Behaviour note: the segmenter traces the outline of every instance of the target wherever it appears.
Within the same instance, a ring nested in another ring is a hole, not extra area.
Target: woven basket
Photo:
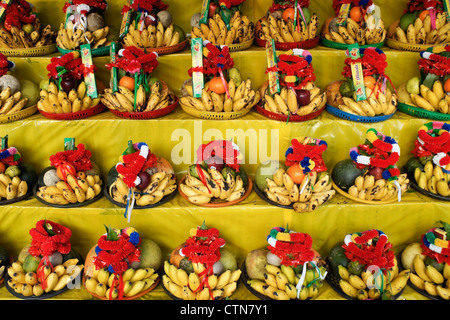
[[[441,49],[443,50],[445,48],[446,44],[433,45],[410,44],[403,43],[392,39],[387,38],[389,39],[386,39],[386,45],[389,47],[393,49],[405,51],[418,52],[424,51],[431,47],[432,47],[438,51]]]
[[[347,50],[349,45],[328,40],[324,38],[321,38],[321,42],[324,46],[336,49],[343,50]],[[361,48],[367,48],[372,47],[379,48],[383,47],[385,42],[384,41],[379,43],[359,46]]]
[[[446,114],[439,112],[428,111],[422,108],[403,103],[399,103],[398,106],[398,110],[414,117],[433,120],[439,120],[446,121],[450,120],[450,114]]]
[[[36,105],[21,110],[21,111],[11,114],[1,115],[0,118],[0,123],[7,123],[12,122],[26,118],[32,115],[38,111],[37,107]]]
[[[112,113],[121,118],[138,120],[142,120],[158,118],[166,115],[170,113],[175,110],[175,109],[178,104],[178,97],[175,97],[175,101],[170,105],[164,108],[158,110],[143,112],[122,112],[117,110],[111,109],[110,110]]]
[[[327,104],[326,106],[326,110],[331,114],[337,117],[347,120],[356,122],[371,123],[375,123],[385,121],[393,117],[394,113],[387,115],[371,117],[365,116],[361,116],[352,114],[339,110],[339,109]]]
[[[96,106],[89,109],[71,113],[63,113],[59,114],[55,113],[50,113],[40,110],[39,111],[43,116],[49,119],[56,120],[77,120],[87,118],[100,113],[106,108],[102,103],[101,103]]]
[[[238,43],[232,44],[227,45],[229,49],[229,52],[233,52],[245,50],[249,48],[253,44],[254,38],[251,39],[246,41],[242,43]],[[218,46],[220,45],[216,44],[214,45]]]
[[[0,53],[1,53],[8,57],[29,57],[44,56],[53,53],[57,51],[56,44],[50,44],[52,45],[41,46],[43,47],[24,48],[10,49],[4,48],[0,48]]]
[[[302,122],[306,121],[311,120],[318,117],[325,109],[326,105],[320,109],[310,114],[302,116],[296,115],[291,115],[289,116],[282,114],[275,113],[267,110],[260,106],[258,103],[255,107],[258,113],[270,119],[279,121],[288,122]]]
[[[309,40],[297,42],[275,42],[275,49],[283,51],[287,51],[291,49],[311,49],[317,46],[318,45],[320,41],[320,37],[316,37],[314,38]],[[261,47],[265,47],[267,41],[263,39],[259,38],[255,38],[256,44]]]
[[[186,45],[188,42],[187,38],[186,40],[183,41],[175,45],[166,47],[152,48],[144,48],[142,49],[146,52],[155,52],[159,54],[157,55],[164,55],[178,52],[182,50]],[[129,47],[122,44],[123,49]]]
[[[92,57],[109,56],[110,54],[110,46],[105,46],[107,47],[102,47],[94,49],[91,50]],[[58,47],[56,47],[59,52],[64,55],[73,51],[79,51],[79,49],[73,50],[69,50]],[[118,44],[117,49],[120,49],[120,44]]]
[[[247,113],[251,110],[247,108],[243,110],[236,112],[221,112],[205,111],[201,111],[186,105],[180,102],[180,105],[184,111],[188,114],[197,118],[203,119],[206,120],[230,120],[234,119],[239,118],[247,114]]]

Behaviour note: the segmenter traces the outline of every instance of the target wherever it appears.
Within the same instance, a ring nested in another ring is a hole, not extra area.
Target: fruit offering
[[[421,235],[419,242],[413,242],[406,246],[401,255],[401,261],[403,267],[411,270],[410,281],[413,286],[420,291],[433,298],[441,298],[445,300],[450,300],[450,252],[449,245],[450,225],[443,221],[439,221],[442,226],[430,229],[425,233]]]
[[[448,63],[450,55],[450,46],[446,45],[444,50],[440,53],[436,53],[425,51],[420,54],[421,57],[418,62],[420,75],[411,78],[405,83],[399,86],[399,102],[404,104],[413,106],[430,112],[434,112],[444,114],[450,114],[450,85]]]
[[[345,114],[372,118],[389,116],[394,114],[397,110],[398,96],[389,78],[385,73],[385,69],[387,68],[386,55],[381,49],[371,47],[367,48],[359,48],[359,54],[360,58],[355,58],[354,54],[358,54],[358,49],[356,46],[346,59],[342,74],[347,79],[334,81],[327,86],[326,91],[328,105],[338,109]],[[363,80],[353,76],[353,69],[357,70],[357,63],[361,63]],[[390,82],[395,91],[393,93],[389,87]]]
[[[330,275],[326,279],[331,280],[337,290],[347,298],[353,300],[390,300],[398,298],[406,286],[411,273],[410,269],[399,270],[398,262],[393,249],[393,245],[388,240],[388,236],[380,230],[372,229],[363,232],[359,232],[346,235],[343,243],[335,245],[330,251],[327,261],[330,269]]]
[[[318,112],[323,109],[326,103],[326,93],[321,93],[321,89],[314,84],[316,78],[313,67],[311,54],[307,51],[300,49],[293,49],[277,56],[277,62],[275,66],[267,68],[267,72],[276,72],[279,84],[279,90],[272,90],[270,79],[264,83],[260,90],[260,94],[262,98],[261,107],[269,112],[286,116],[307,116]]]
[[[63,8],[63,12],[66,13],[66,18],[64,23],[61,23],[56,40],[57,45],[60,49],[67,50],[79,50],[81,45],[87,44],[89,43],[92,50],[109,46],[111,42],[108,40],[110,28],[105,25],[104,17],[104,13],[107,8],[107,2],[104,0],[75,0],[73,1],[66,2]]]
[[[6,10],[2,18],[3,21],[0,26],[0,49],[20,49],[39,48],[45,46],[51,45],[55,43],[56,34],[52,30],[50,24],[42,28],[40,19],[34,7],[28,2],[24,0],[12,0],[5,5]]]
[[[82,259],[78,252],[71,245],[70,240],[72,233],[70,229],[53,221],[47,220],[39,220],[34,228],[30,229],[31,242],[22,249],[17,260],[12,262],[8,269],[8,274],[7,287],[11,290],[20,298],[44,298],[49,295],[53,296],[56,292],[66,289],[75,288],[81,281],[77,283],[77,280],[83,269]]]
[[[257,249],[250,252],[247,256],[245,262],[245,270],[249,287],[262,295],[275,300],[301,300],[312,299],[318,296],[319,291],[328,272],[326,263],[317,251],[312,248],[312,239],[310,235],[306,233],[297,232],[280,227],[276,227],[271,229],[267,239],[268,245],[267,249]]]
[[[257,186],[269,200],[284,206],[292,206],[295,212],[312,212],[334,196],[336,191],[332,189],[331,178],[322,158],[322,154],[328,147],[325,141],[308,137],[292,138],[292,144],[286,152],[286,160],[284,166],[280,166],[270,175],[266,176],[263,182],[264,175],[258,178]]]
[[[407,5],[407,8],[400,18],[393,22],[388,29],[388,45],[398,49],[391,41],[397,42],[404,46],[419,46],[419,48],[423,46],[437,46],[450,42],[450,23],[448,22],[447,15],[443,1],[417,0],[410,0]],[[421,51],[410,47],[410,51]],[[409,47],[402,47],[401,48],[406,49]]]
[[[162,276],[162,282],[164,289],[176,299],[189,300],[220,300],[230,298],[235,291],[242,272],[237,266],[237,262],[235,256],[225,247],[226,241],[220,237],[218,229],[214,228],[207,228],[204,221],[203,225],[196,228],[192,228],[189,233],[189,237],[186,241],[171,252],[169,260],[164,262],[164,273]]]
[[[145,1],[141,0],[134,0],[130,5],[126,5],[122,12],[126,18],[126,25],[127,31],[123,34],[122,41],[124,47],[137,47],[144,50],[155,49],[175,46],[185,41],[185,33],[181,28],[173,23],[173,18],[170,12],[167,10],[169,6],[160,0]],[[184,47],[180,46],[180,50]]]
[[[247,176],[245,170],[240,164],[242,161],[243,156],[240,152],[238,147],[233,141],[219,140],[215,140],[200,146],[197,151],[197,163],[193,164],[189,166],[188,174],[180,182],[179,190],[184,197],[190,202],[198,205],[213,204],[232,204],[243,199],[251,188],[251,181]]]
[[[241,112],[248,111],[260,101],[260,93],[256,90],[252,89],[252,83],[251,78],[243,79],[240,70],[234,66],[234,62],[229,53],[229,47],[225,46],[219,47],[207,42],[203,52],[203,68],[193,67],[188,70],[189,77],[193,77],[193,73],[201,72],[203,75],[203,83],[200,96],[195,93],[196,84],[192,78],[185,81],[182,86],[182,96],[180,99],[180,104],[198,111],[205,111],[217,113],[222,113]]]
[[[281,2],[276,0],[269,9],[264,17],[260,18],[255,27],[255,35],[257,39],[269,40],[274,39],[276,43],[290,43],[303,42],[315,39],[317,35],[319,23],[317,15],[315,13],[311,14],[309,7],[310,0],[294,1],[293,0]],[[314,46],[302,47],[305,48],[309,48]]]
[[[136,47],[127,47],[119,52],[110,63],[106,65],[108,69],[114,69],[118,70],[117,74],[122,76],[114,77],[110,88],[105,89],[101,97],[101,101],[107,108],[121,112],[136,113],[140,113],[161,110],[173,105],[178,99],[165,82],[150,75],[158,67],[157,54],[154,52],[146,52]]]
[[[412,181],[414,181],[419,191],[426,191],[428,195],[435,195],[441,199],[445,199],[446,197],[450,197],[450,189],[449,185],[450,171],[450,124],[439,122],[429,122],[419,128],[417,138],[414,143],[414,148],[412,151],[413,157],[409,159],[404,168],[405,172]]]
[[[7,249],[1,246],[0,247],[0,283],[3,283],[4,279],[4,277],[8,268],[9,267],[11,262],[11,258],[9,253]]]
[[[204,41],[206,40],[215,45],[225,45],[233,47],[236,45],[249,42],[249,47],[254,37],[255,26],[253,22],[245,15],[241,12],[241,8],[245,0],[211,0],[208,7],[206,7],[204,12],[196,13],[191,19],[191,38],[200,38]]]
[[[332,178],[333,182],[343,194],[356,201],[373,203],[398,200],[401,201],[401,197],[409,188],[411,184],[409,179],[406,173],[401,173],[396,164],[400,156],[400,148],[397,142],[391,137],[382,134],[372,128],[366,131],[366,137],[364,143],[360,144],[356,147],[350,149],[350,159],[345,159],[338,162],[333,169],[332,174]]]
[[[100,237],[97,244],[89,251],[86,261],[84,276],[84,284],[87,291],[96,297],[105,300],[128,300],[137,298],[151,291],[158,283],[160,278],[158,272],[162,264],[162,256],[160,247],[152,240],[142,237],[135,228],[131,227],[120,229],[105,226],[107,232]]]
[[[127,148],[121,156],[116,166],[112,168],[108,177],[108,181],[112,181],[108,186],[109,194],[114,201],[123,205],[127,205],[127,210],[135,204],[138,208],[157,204],[165,197],[173,193],[177,188],[177,179],[172,167],[165,159],[158,157],[150,151],[147,144],[143,142],[139,143],[134,143],[129,140]]]
[[[31,193],[33,187],[37,181],[37,176],[32,167],[24,162],[22,157],[17,148],[8,146],[8,135],[1,137],[0,158],[0,203],[3,201],[11,202],[17,199],[22,199]]]
[[[40,176],[36,192],[36,196],[47,204],[54,205],[63,205],[69,207],[86,203],[88,201],[92,201],[100,196],[103,187],[103,183],[98,166],[91,160],[91,151],[86,149],[84,144],[75,145],[74,139],[68,139],[69,141],[65,143],[64,151],[60,151],[50,157],[50,166],[43,170]]]
[[[335,11],[335,17],[328,18],[322,28],[322,37],[329,41],[335,42],[341,44],[348,45],[356,43],[361,46],[365,46],[376,45],[384,42],[387,32],[383,20],[375,15],[375,6],[373,1],[347,0],[333,0],[333,8]],[[323,45],[327,45],[326,41]]]

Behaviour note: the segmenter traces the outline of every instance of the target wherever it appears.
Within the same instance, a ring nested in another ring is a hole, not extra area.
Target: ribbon
[[[74,23],[73,29],[78,29],[80,25],[82,30],[86,30],[87,28],[87,21],[86,14],[90,11],[90,7],[86,4],[82,4],[78,5],[72,5],[68,7],[68,11],[69,9],[72,14],[73,11],[73,14],[68,19]]]
[[[315,278],[311,283],[307,285],[307,287],[311,286],[317,279],[324,280],[327,274],[327,271],[326,271],[322,274],[320,270],[316,264],[312,261],[308,261],[310,262],[305,262],[303,265],[302,273],[300,279],[297,284],[296,288],[297,290],[297,298],[301,297],[300,296],[300,294],[303,284],[304,280],[306,276],[307,268],[307,264],[310,263],[317,271],[319,275],[319,278]]]

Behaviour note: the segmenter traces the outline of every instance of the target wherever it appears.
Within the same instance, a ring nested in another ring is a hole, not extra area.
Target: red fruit
[[[209,6],[208,16],[211,17],[213,17],[216,12],[218,8],[218,6],[213,2],[211,2]]]
[[[311,95],[309,90],[301,89],[300,90],[296,90],[297,100],[299,104],[299,106],[304,106],[309,105],[311,101],[310,100]]]
[[[156,25],[157,23],[157,17],[154,15],[150,14],[145,17],[144,22],[144,23],[147,28],[149,25]]]
[[[382,176],[384,169],[383,169],[379,167],[374,167],[368,171],[368,174],[374,176],[375,180],[378,180],[383,178]]]
[[[141,181],[136,187],[138,190],[142,191],[150,184],[151,180],[151,175],[146,172],[140,172],[138,175]]]
[[[223,169],[224,165],[224,163],[222,159],[217,157],[210,157],[205,160],[205,162],[208,166],[208,168],[213,167],[217,170],[220,171]]]

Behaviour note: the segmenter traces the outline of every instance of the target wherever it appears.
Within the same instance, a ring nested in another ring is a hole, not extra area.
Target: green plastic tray
[[[92,50],[92,56],[94,57],[105,56],[109,56],[110,52],[110,46],[105,46],[107,47],[103,47],[97,48]],[[63,55],[73,51],[75,50],[68,50],[58,47],[57,46],[57,50]],[[117,49],[119,49],[121,48],[120,44],[117,44]],[[77,51],[79,51],[78,49]]]
[[[321,42],[324,46],[334,48],[334,49],[345,50],[347,49],[349,45],[328,40],[322,37],[321,40]],[[374,47],[379,48],[383,47],[385,42],[384,41],[379,43],[366,45],[358,46],[361,48],[365,48]]]
[[[398,103],[398,107],[397,105],[398,110],[412,116],[419,118],[421,118],[433,120],[441,120],[446,121],[450,120],[450,114],[445,114],[438,112],[434,112],[425,110],[421,108],[413,106],[403,103]]]

